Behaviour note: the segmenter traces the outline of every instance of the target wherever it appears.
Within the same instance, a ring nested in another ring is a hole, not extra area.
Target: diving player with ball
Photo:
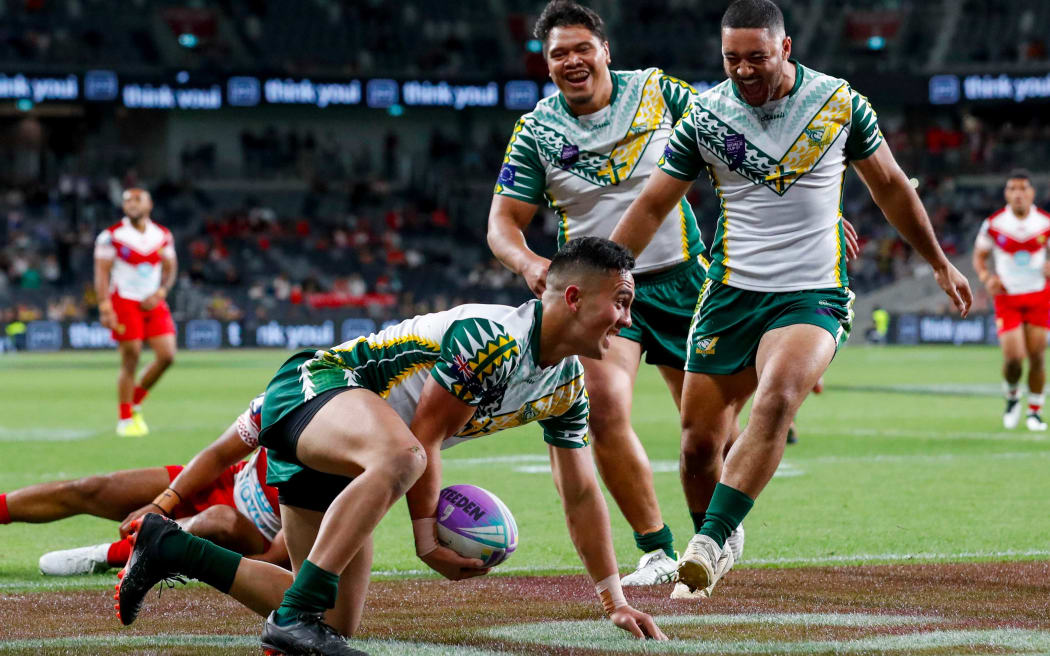
[[[372,560],[372,532],[393,503],[405,493],[420,559],[447,578],[460,579],[487,574],[480,560],[468,559],[437,543],[436,527],[441,478],[440,449],[537,420],[542,428],[571,538],[613,624],[641,638],[667,639],[650,616],[627,605],[620,585],[606,503],[597,482],[587,436],[588,404],[579,356],[603,358],[617,332],[631,325],[630,308],[634,297],[633,258],[625,249],[603,238],[585,237],[567,242],[552,260],[543,296],[515,308],[496,305],[463,305],[444,312],[420,316],[327,350],[305,350],[286,361],[266,390],[260,443],[268,449],[268,483],[278,488],[282,521],[295,575],[268,563],[253,561],[184,532],[160,515],[148,514],[136,525],[136,544],[117,590],[117,612],[124,624],[134,621],[146,592],[159,581],[186,571],[267,617],[261,640],[266,653],[361,654],[344,641],[360,624]]]

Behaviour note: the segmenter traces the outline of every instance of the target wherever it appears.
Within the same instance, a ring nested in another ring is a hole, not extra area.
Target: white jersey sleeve
[[[97,237],[95,241],[94,258],[96,259],[112,261],[116,256],[116,250],[113,244],[111,231],[107,230],[103,230]]]
[[[985,219],[980,225],[975,242],[975,249],[982,251],[990,251],[994,248],[995,243],[990,234],[989,229],[990,224],[988,219]]]

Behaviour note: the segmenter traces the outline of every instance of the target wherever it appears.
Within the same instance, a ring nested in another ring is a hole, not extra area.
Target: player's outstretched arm
[[[963,316],[967,314],[972,303],[972,293],[966,279],[949,261],[940,247],[926,212],[915,190],[895,160],[888,145],[884,141],[870,157],[851,163],[869,189],[873,199],[891,224],[904,238],[933,268],[936,280]]]
[[[585,568],[596,585],[596,590],[605,610],[615,625],[639,638],[667,639],[650,615],[632,608],[623,595],[613,546],[607,506],[598,484],[589,447],[577,448],[565,448],[549,446],[554,481],[562,500],[570,536]]]
[[[485,574],[489,571],[480,560],[464,558],[451,549],[439,545],[436,536],[436,515],[442,477],[440,449],[443,440],[459,431],[473,415],[475,408],[457,398],[440,386],[434,378],[428,378],[423,388],[410,428],[417,439],[426,451],[427,463],[425,471],[405,495],[412,521],[417,555],[430,567],[448,579],[459,580]]]
[[[528,247],[524,233],[537,211],[537,205],[513,198],[497,194],[493,198],[488,219],[487,242],[495,257],[510,270],[524,278],[531,291],[538,297],[543,293],[546,283],[546,273],[550,263],[548,259],[537,254]]]
[[[232,466],[253,452],[254,448],[246,444],[239,435],[236,421],[224,431],[220,437],[194,457],[164,491],[151,503],[130,513],[120,526],[120,535],[125,538],[130,531],[131,522],[138,517],[149,512],[157,512],[158,508],[170,517],[172,510],[183,500],[188,498],[218,478],[225,469]]]
[[[642,192],[632,203],[611,234],[610,239],[625,246],[637,257],[646,247],[664,220],[689,189],[692,183],[672,176],[656,167],[651,174]]]

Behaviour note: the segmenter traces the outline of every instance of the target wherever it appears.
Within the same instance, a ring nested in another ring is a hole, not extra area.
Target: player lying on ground
[[[735,0],[724,13],[721,34],[723,63],[728,80],[697,96],[673,132],[658,167],[611,236],[639,254],[699,174],[707,173],[723,202],[709,267],[690,336],[682,409],[682,483],[690,510],[703,520],[678,565],[679,582],[695,593],[709,592],[734,562],[725,540],[742,521],[780,464],[789,423],[850,333],[854,295],[848,288],[840,198],[846,167],[853,166],[890,223],[932,267],[937,282],[964,316],[973,301],[967,280],[944,256],[922,204],[882,137],[873,109],[847,82],[807,68],[791,59],[791,45],[779,7],[769,0]],[[722,455],[735,423],[735,408],[755,394],[748,423],[726,457]]]
[[[276,489],[266,485],[266,450],[258,450],[247,463],[241,460],[257,449],[262,398],[260,394],[218,439],[194,457],[186,467],[171,466],[119,471],[106,475],[38,484],[0,495],[0,524],[15,522],[46,523],[81,514],[88,514],[122,522],[121,539],[115,542],[46,553],[40,559],[41,573],[61,576],[97,572],[126,565],[132,544],[125,538],[132,520],[148,511],[161,512],[177,520],[187,531],[254,558],[284,565],[289,561],[281,530]]]
[[[619,330],[630,325],[633,259],[626,250],[604,239],[589,237],[570,241],[552,260],[543,297],[520,306],[466,305],[413,319],[325,351],[307,350],[287,360],[267,389],[260,442],[268,448],[269,480],[279,489],[282,519],[295,576],[266,562],[252,561],[182,531],[159,515],[147,514],[136,531],[135,548],[118,586],[118,614],[125,625],[133,622],[146,592],[161,579],[177,574],[189,575],[227,593],[267,618],[261,642],[274,653],[296,653],[308,646],[322,653],[355,654],[339,634],[352,635],[360,622],[372,559],[372,531],[390,506],[407,490],[419,557],[434,569],[452,580],[485,574],[480,563],[437,545],[434,530],[441,475],[439,448],[535,421],[541,425],[573,542],[613,623],[639,637],[666,638],[649,616],[628,606],[620,587],[606,504],[596,478],[587,438],[588,407],[579,355],[602,358]]]
[[[1025,358],[1029,360],[1027,426],[1030,431],[1047,431],[1047,425],[1041,416],[1045,378],[1044,353],[1047,346],[1047,329],[1050,325],[1050,291],[1046,285],[1050,268],[1046,256],[1050,231],[1050,216],[1034,204],[1035,193],[1030,174],[1023,170],[1015,170],[1009,174],[1004,193],[1008,205],[983,222],[977,235],[973,256],[973,264],[982,283],[994,300],[997,331],[1004,358],[1003,373],[1006,405],[1003,417],[1004,428],[1011,429],[1018,425],[1023,408],[1019,386]],[[994,261],[994,272],[987,266],[990,258]]]

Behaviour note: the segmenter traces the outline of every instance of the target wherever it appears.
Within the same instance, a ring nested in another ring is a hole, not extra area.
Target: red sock
[[[132,404],[128,403],[120,403],[119,406],[119,415],[121,420],[128,419],[132,418]]]
[[[109,548],[107,554],[107,563],[112,567],[120,567],[125,566],[129,558],[132,548],[131,543],[126,539],[112,543]]]
[[[140,405],[148,393],[148,390],[138,386],[136,386],[134,390],[133,397],[133,405]]]
[[[0,495],[0,525],[10,523],[11,519],[8,508],[7,503],[6,497],[6,493]]]

